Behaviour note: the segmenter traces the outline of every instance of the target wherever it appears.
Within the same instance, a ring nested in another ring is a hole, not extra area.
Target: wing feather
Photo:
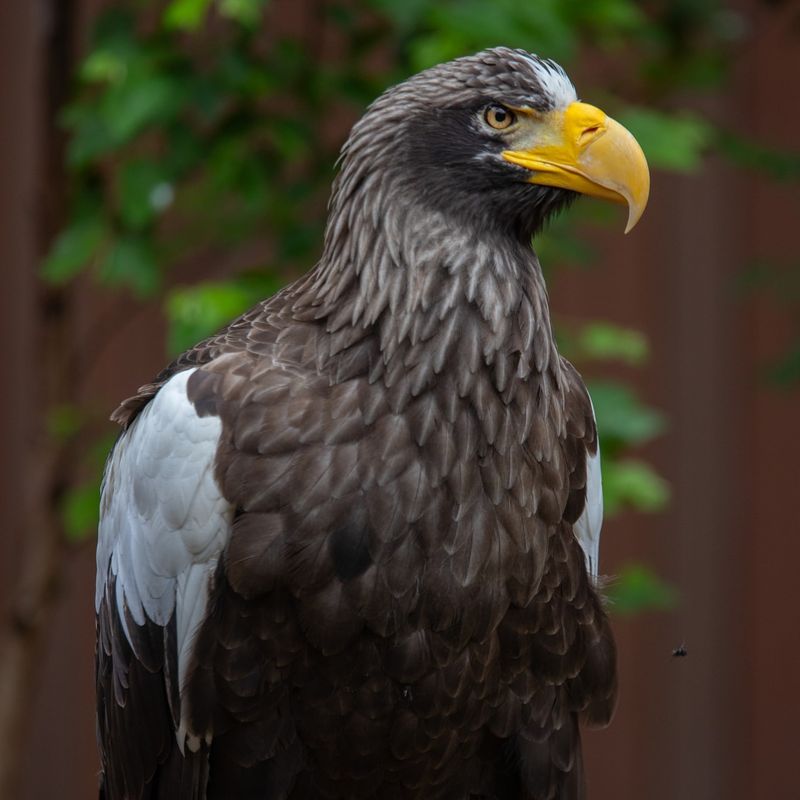
[[[598,442],[594,453],[586,451],[586,496],[584,509],[580,516],[574,524],[574,533],[583,550],[586,560],[587,569],[594,579],[598,577],[599,561],[599,547],[603,516],[603,503],[600,450]]]
[[[191,751],[201,750],[201,737],[188,729],[189,714],[183,692],[195,637],[205,617],[218,559],[229,537],[234,509],[223,496],[215,476],[215,462],[222,426],[218,416],[200,414],[187,395],[187,384],[195,368],[172,375],[122,434],[109,458],[104,476],[97,553],[96,609],[98,616],[98,702],[104,713],[98,717],[106,778],[112,792],[121,784],[134,795],[159,785],[158,773],[181,773],[187,798],[200,789],[191,782],[205,779],[205,768],[182,761],[205,757],[183,752],[187,740]],[[147,736],[163,742],[165,735],[172,743],[130,754],[121,752],[126,742]],[[128,694],[139,693],[135,703],[128,703]]]

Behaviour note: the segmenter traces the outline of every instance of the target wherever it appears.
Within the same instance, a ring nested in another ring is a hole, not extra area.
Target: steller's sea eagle
[[[632,135],[596,107],[581,103],[561,66],[523,51],[495,48],[426,70],[378,97],[350,133],[335,181],[321,260],[310,272],[181,356],[114,413],[123,430],[105,469],[97,559],[97,720],[102,766],[100,797],[111,800],[214,798],[252,800],[320,798],[570,800],[585,796],[578,723],[607,724],[615,702],[615,645],[595,580],[602,509],[598,444],[592,406],[581,378],[555,346],[542,274],[530,238],[578,192],[628,204],[630,229],[646,205],[649,183],[646,161]]]

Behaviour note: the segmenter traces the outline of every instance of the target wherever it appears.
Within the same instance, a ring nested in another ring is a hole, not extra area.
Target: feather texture
[[[462,110],[491,92],[545,111],[569,95],[567,78],[554,64],[502,48],[427,71],[381,97],[351,133],[334,190],[323,258],[313,271],[183,355],[114,414],[125,429],[107,466],[98,554],[98,717],[106,797],[289,798],[583,798],[579,719],[607,723],[614,705],[616,680],[613,638],[589,571],[595,570],[599,521],[599,460],[593,411],[581,378],[558,354],[551,331],[544,279],[527,237],[566,195],[481,174],[473,149],[467,161],[482,191],[466,192],[458,157],[437,173],[434,149],[450,135],[454,148],[478,147],[457,125],[473,125]]]

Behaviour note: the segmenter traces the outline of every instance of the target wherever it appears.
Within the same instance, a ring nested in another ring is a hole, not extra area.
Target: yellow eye
[[[509,128],[514,122],[516,118],[514,113],[510,110],[500,105],[492,105],[485,110],[484,117],[486,123],[493,128],[497,130],[503,130]]]

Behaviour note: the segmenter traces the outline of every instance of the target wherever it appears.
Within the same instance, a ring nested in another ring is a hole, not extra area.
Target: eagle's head
[[[596,107],[579,101],[572,83],[560,65],[519,50],[495,48],[428,69],[382,94],[354,127],[343,153],[342,167],[332,207],[368,194],[376,209],[403,202],[448,215],[456,224],[508,233],[529,240],[551,214],[580,193],[628,205],[627,232],[636,224],[646,206],[649,190],[649,172],[642,149],[627,130]]]

